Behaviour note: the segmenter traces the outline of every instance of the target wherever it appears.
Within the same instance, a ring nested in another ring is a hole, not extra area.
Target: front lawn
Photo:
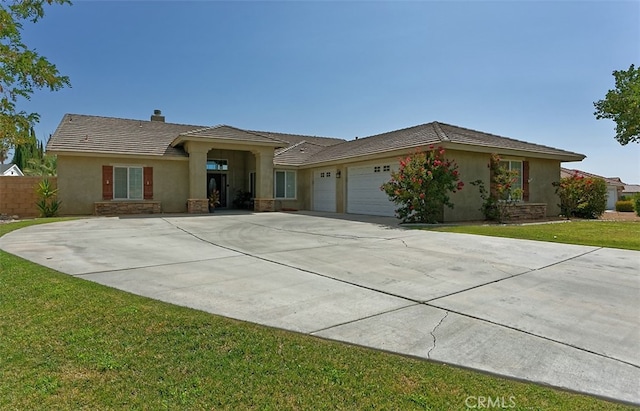
[[[489,397],[515,409],[540,410],[624,410],[632,407],[546,387],[514,381],[445,365],[348,345],[229,319],[133,295],[51,270],[0,251],[0,409],[150,409],[416,409],[439,410],[477,408],[480,396],[484,405]],[[29,223],[0,224],[0,235]]]
[[[495,224],[479,225],[467,225],[429,228],[430,230],[514,238],[574,244],[635,250],[640,250],[640,222],[618,222],[593,220],[594,221],[573,221],[536,224],[514,225],[499,225]]]

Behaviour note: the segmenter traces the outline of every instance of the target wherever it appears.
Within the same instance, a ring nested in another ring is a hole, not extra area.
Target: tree
[[[43,154],[41,150],[42,143],[37,140],[35,135],[35,131],[31,128],[29,137],[21,142],[15,144],[14,149],[14,153],[12,163],[19,167],[24,172],[30,162],[33,158],[39,162],[42,160]]]
[[[464,184],[459,179],[458,167],[456,163],[445,158],[445,148],[430,146],[427,152],[418,151],[400,160],[400,167],[398,171],[391,173],[391,180],[382,185],[381,189],[388,195],[389,199],[399,206],[396,210],[396,214],[404,222],[434,223],[442,219],[443,206],[454,208],[450,201],[449,194],[461,190]]]
[[[14,0],[0,2],[0,149],[12,147],[29,138],[29,130],[39,121],[39,114],[20,110],[17,106],[21,99],[29,100],[35,90],[47,88],[53,92],[70,85],[68,77],[60,75],[55,65],[39,54],[34,50],[28,48],[22,41],[23,22],[30,22],[35,23],[44,16],[44,4],[70,4],[70,0]]]
[[[597,119],[611,119],[615,121],[616,125],[616,139],[622,146],[632,142],[640,143],[640,68],[635,68],[633,63],[628,70],[613,71],[616,88],[607,92],[605,99],[593,103],[596,109],[594,113]]]

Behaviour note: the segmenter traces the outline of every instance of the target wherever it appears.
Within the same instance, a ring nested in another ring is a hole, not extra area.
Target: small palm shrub
[[[54,187],[48,179],[43,179],[36,187],[36,192],[39,198],[36,204],[37,207],[40,212],[40,217],[55,217],[58,213],[61,202],[57,198],[58,189]]]

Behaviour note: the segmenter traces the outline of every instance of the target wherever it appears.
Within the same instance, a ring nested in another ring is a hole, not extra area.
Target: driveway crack
[[[436,331],[447,317],[449,312],[447,311],[446,310],[444,315],[441,319],[434,327],[431,331],[430,333],[432,337],[433,341],[433,345],[429,350],[427,353],[427,358],[430,359],[430,355],[432,351],[436,348],[436,343],[437,341],[435,333]]]

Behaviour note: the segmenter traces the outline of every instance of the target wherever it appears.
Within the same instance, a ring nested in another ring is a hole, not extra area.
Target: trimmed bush
[[[633,212],[634,210],[633,202],[630,200],[623,200],[621,201],[617,201],[615,205],[615,210],[619,212]]]
[[[560,200],[561,213],[567,218],[575,217],[593,219],[597,218],[604,213],[606,208],[607,196],[607,190],[605,181],[600,178],[588,178],[576,173],[569,177],[563,178],[558,182],[553,183]]]
[[[632,202],[633,204],[635,209],[636,215],[640,216],[640,193],[636,193],[638,194],[634,194]]]
[[[460,180],[456,162],[445,158],[445,148],[430,146],[428,151],[418,151],[401,159],[399,170],[391,173],[391,180],[383,184],[380,189],[386,193],[390,200],[398,206],[395,211],[397,216],[404,222],[419,223],[434,223],[440,221],[444,207],[454,208],[449,195],[461,190],[464,185]]]

